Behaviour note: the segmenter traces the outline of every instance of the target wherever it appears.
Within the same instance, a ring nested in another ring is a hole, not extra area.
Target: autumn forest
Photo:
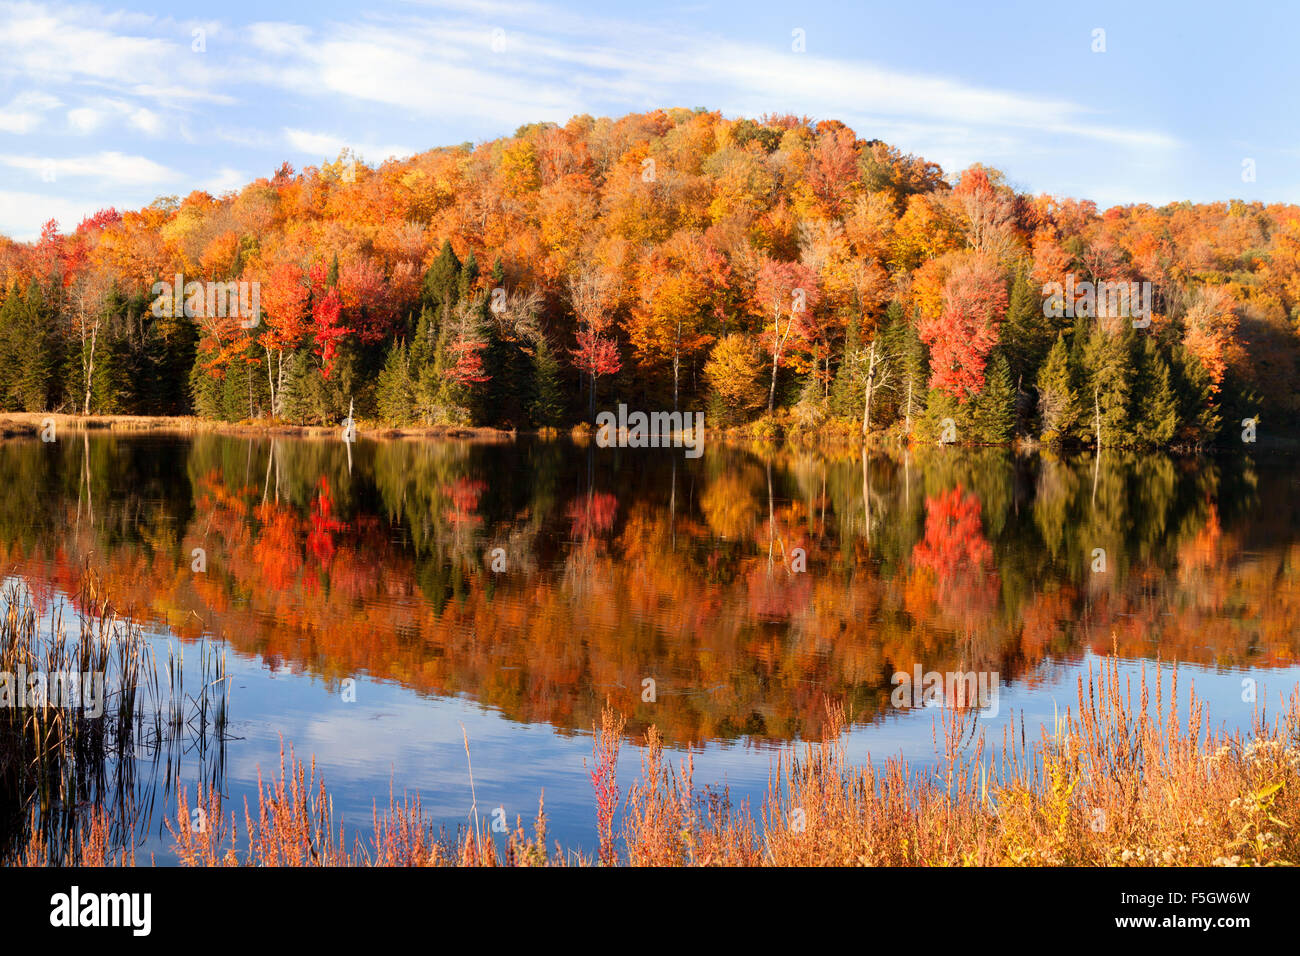
[[[377,426],[452,425],[522,430],[574,427],[617,401],[636,408],[702,410],[712,428],[733,428],[758,439],[813,434],[933,440],[950,424],[954,441],[1196,448],[1237,436],[1243,418],[1276,432],[1300,410],[1300,207],[1239,202],[1098,208],[1086,199],[1020,193],[996,169],[974,166],[954,174],[834,122],[781,116],[734,120],[707,110],[673,110],[529,125],[493,141],[444,147],[373,167],[351,154],[297,172],[289,165],[232,193],[163,197],[139,210],[105,209],[65,235],[52,220],[35,243],[0,242],[0,409],[9,411],[198,416],[212,420],[334,424],[349,414]],[[193,316],[156,308],[158,283],[251,283],[261,291],[257,322],[199,307]],[[1063,283],[1149,283],[1151,313],[1140,323],[1103,302],[1051,309],[1044,288]]]

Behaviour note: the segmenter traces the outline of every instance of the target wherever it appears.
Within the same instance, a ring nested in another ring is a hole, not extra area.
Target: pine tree
[[[379,415],[384,421],[396,424],[407,424],[414,418],[415,405],[414,384],[410,375],[409,354],[404,342],[394,342],[388,351],[384,367],[379,376],[376,393],[376,402]]]
[[[445,240],[439,254],[425,274],[422,287],[422,304],[437,313],[454,305],[459,292],[459,283],[461,264],[452,247],[449,240]],[[440,321],[445,317],[439,314]]]
[[[1211,443],[1217,437],[1222,424],[1222,418],[1216,392],[1208,372],[1200,360],[1182,345],[1176,345],[1173,354],[1173,370],[1175,374],[1175,389],[1178,399],[1178,420],[1185,424],[1185,438],[1197,444]]]
[[[1155,445],[1167,445],[1173,438],[1178,428],[1178,402],[1169,365],[1153,337],[1148,336],[1143,339],[1138,370],[1134,412],[1137,436],[1142,442]]]
[[[223,399],[224,383],[222,379],[210,373],[206,365],[212,356],[206,352],[199,352],[196,356],[189,375],[189,389],[194,413],[203,418],[218,419],[223,418]]]
[[[539,427],[558,427],[563,423],[565,411],[564,392],[560,378],[560,364],[554,351],[544,336],[538,340],[532,359],[533,381],[533,398],[529,412],[533,424]]]
[[[832,386],[830,398],[830,411],[833,416],[853,419],[860,412],[856,367],[861,346],[860,341],[860,322],[856,311],[851,317],[846,333],[845,345],[840,363]]]
[[[1034,381],[1052,345],[1052,331],[1043,313],[1042,294],[1032,284],[1026,270],[1017,271],[1010,294],[1006,319],[1001,331],[1000,337],[1008,362],[1012,384],[1023,388]]]
[[[458,299],[468,299],[471,295],[480,272],[476,257],[472,249],[461,267],[458,283]]]
[[[286,420],[304,424],[308,418],[314,417],[310,410],[314,405],[313,399],[320,376],[319,372],[311,358],[311,352],[309,346],[284,354],[285,374],[278,397],[281,403],[281,416]]]
[[[902,419],[904,430],[915,430],[916,423],[927,403],[927,383],[928,372],[925,347],[918,334],[916,322],[907,320],[900,305],[893,301],[886,314],[890,321],[888,336],[889,342],[888,349],[895,361],[899,372],[894,393],[897,403],[898,417]]]
[[[1131,443],[1133,437],[1129,412],[1129,402],[1133,379],[1133,366],[1131,352],[1131,326],[1126,325],[1122,332],[1110,332],[1099,326],[1093,329],[1084,351],[1083,360],[1087,386],[1081,400],[1084,410],[1078,428],[1102,447],[1121,446]]]
[[[1000,349],[995,351],[988,364],[983,391],[976,397],[972,414],[972,425],[977,440],[989,443],[1002,443],[1008,441],[1013,435],[1016,418],[1015,413],[1015,391],[1007,358]]]
[[[6,314],[2,320],[4,341],[0,345],[0,359],[6,368],[4,396],[0,397],[6,408],[33,412],[47,410],[54,395],[60,392],[58,371],[62,363],[53,332],[53,312],[40,285],[34,279],[21,296],[11,294],[6,301]]]
[[[1053,444],[1062,441],[1069,435],[1079,416],[1078,399],[1072,384],[1068,350],[1065,344],[1064,334],[1059,334],[1037,376],[1038,410],[1042,441]]]

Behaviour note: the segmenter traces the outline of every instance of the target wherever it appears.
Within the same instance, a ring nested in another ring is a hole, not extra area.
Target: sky
[[[338,2],[133,3],[129,6],[0,1],[0,233],[29,241],[51,217],[66,231],[101,207],[135,208],[200,188],[218,196],[289,162],[297,168],[334,159],[345,146],[372,163],[438,146],[495,139],[533,121],[564,122],[575,114],[618,116],[662,107],[706,107],[731,117],[781,113],[845,121],[860,137],[881,139],[956,172],[977,161],[998,168],[1021,191],[1094,199],[1100,205],[1234,199],[1300,202],[1300,69],[1292,47],[1300,31],[1300,3],[1138,2],[858,2],[636,3],[487,0],[407,0],[360,5]]]

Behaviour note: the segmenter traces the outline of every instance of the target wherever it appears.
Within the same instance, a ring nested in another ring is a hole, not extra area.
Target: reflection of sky
[[[530,834],[539,795],[544,794],[550,842],[592,851],[595,817],[590,778],[591,736],[563,733],[548,724],[520,724],[464,698],[425,697],[392,682],[357,677],[355,702],[345,702],[339,689],[311,675],[271,669],[262,662],[229,654],[226,662],[232,679],[230,737],[226,759],[226,807],[242,819],[245,796],[255,812],[258,767],[268,782],[277,771],[281,741],[307,763],[313,755],[333,801],[336,818],[351,836],[372,834],[372,805],[386,809],[389,795],[419,794],[428,820],[451,830],[471,819],[472,798],[463,733],[468,736],[479,818],[486,821],[501,806],[512,824],[518,814]],[[1204,702],[1212,729],[1249,730],[1256,705],[1241,700],[1243,676],[1256,678],[1258,701],[1275,713],[1300,680],[1300,668],[1219,669],[1182,665],[1178,671],[1180,713],[1185,726],[1191,684]],[[1091,664],[1096,675],[1103,661],[1092,655],[1082,661],[1046,661],[1035,673],[1033,687],[1021,682],[1000,687],[998,717],[984,722],[990,751],[1000,750],[1004,727],[1024,725],[1030,744],[1066,710],[1078,714],[1077,679]],[[844,740],[850,764],[864,764],[870,756],[878,769],[888,757],[903,757],[917,769],[936,763],[935,738],[943,739],[938,711],[916,708],[849,731]],[[694,754],[694,778],[698,788],[727,786],[736,805],[746,798],[757,815],[778,753],[771,747],[712,743]],[[617,775],[624,798],[640,770],[642,749],[625,742]],[[171,861],[164,823],[155,817],[150,847],[160,863]],[[1119,670],[1137,698],[1141,662],[1125,662]],[[185,656],[187,688],[197,681],[198,656],[191,645]],[[182,766],[181,778],[193,795],[197,761],[191,755]],[[149,634],[157,656],[165,662],[167,637],[156,631]],[[1155,706],[1155,665],[1146,663],[1151,708]],[[1162,671],[1166,705],[1174,676],[1171,666]],[[668,750],[674,766],[685,757],[683,750]],[[174,807],[174,798],[157,806]]]

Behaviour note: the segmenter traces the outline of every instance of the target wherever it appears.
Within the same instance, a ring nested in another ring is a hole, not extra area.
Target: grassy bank
[[[785,749],[775,761],[761,807],[733,804],[725,790],[697,787],[689,754],[674,766],[653,727],[645,736],[640,775],[624,788],[615,774],[624,721],[609,709],[594,734],[589,771],[593,787],[593,850],[585,854],[548,842],[544,803],[527,826],[518,817],[506,833],[492,833],[490,812],[473,803],[472,761],[466,785],[467,819],[454,833],[431,824],[418,797],[389,798],[360,829],[346,829],[315,766],[281,750],[280,766],[268,780],[259,775],[257,800],[232,811],[209,781],[191,792],[181,785],[166,823],[181,862],[198,866],[515,865],[799,866],[1206,865],[1289,865],[1300,862],[1300,691],[1274,719],[1260,714],[1251,734],[1216,734],[1194,690],[1179,703],[1176,675],[1170,700],[1149,700],[1145,685],[1122,678],[1116,660],[1108,659],[1078,682],[1077,706],[1035,734],[1020,721],[997,742],[978,731],[972,711],[943,710],[935,725],[939,767],[921,771],[896,758],[854,767],[845,761],[843,712],[830,703],[822,741]],[[130,831],[106,804],[73,818],[81,830],[52,853],[45,830],[32,830],[25,848],[7,854],[5,863],[133,864],[134,852],[111,835]]]
[[[2,413],[0,417],[0,438],[21,437],[40,437],[52,422],[55,434],[92,432],[185,434],[212,433],[253,436],[285,436],[311,438],[341,438],[342,426],[302,425],[265,419],[231,422],[184,416],[94,415],[85,416],[56,413]],[[514,433],[497,429],[453,426],[415,426],[395,427],[359,419],[355,423],[358,434],[368,438],[441,438],[483,441],[509,440]]]
[[[196,865],[733,865],[759,866],[1218,865],[1289,865],[1300,861],[1300,696],[1293,696],[1280,719],[1259,722],[1250,735],[1212,735],[1203,705],[1191,695],[1189,720],[1180,723],[1175,700],[1152,702],[1121,679],[1116,661],[1109,660],[1078,685],[1078,707],[1034,738],[1022,726],[992,747],[983,734],[973,734],[972,714],[947,711],[935,738],[945,757],[936,771],[920,772],[893,758],[878,765],[848,766],[844,758],[842,714],[830,706],[824,740],[784,752],[772,770],[768,792],[757,812],[731,803],[725,792],[695,787],[690,757],[673,767],[652,728],[646,738],[641,771],[621,802],[615,769],[623,721],[609,711],[595,734],[591,770],[596,851],[590,857],[547,845],[544,807],[527,830],[519,819],[506,837],[495,840],[475,814],[456,836],[432,831],[416,799],[377,810],[365,839],[351,839],[331,814],[328,792],[314,771],[290,756],[272,782],[259,784],[258,809],[198,834],[186,825],[194,809],[181,799],[173,828],[183,861]],[[198,794],[208,819],[223,819],[220,798]]]

